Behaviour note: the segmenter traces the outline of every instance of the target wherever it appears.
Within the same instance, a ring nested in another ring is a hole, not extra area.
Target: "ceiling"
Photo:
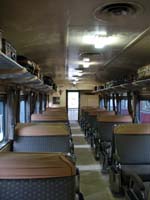
[[[150,24],[150,0],[143,0],[129,1],[131,7],[127,8],[125,7],[128,1],[108,0],[74,0],[54,0],[56,1],[48,0],[41,1],[33,0],[28,0],[24,1],[16,0],[0,0],[0,27],[3,31],[3,36],[13,44],[17,50],[17,54],[22,54],[40,64],[43,73],[52,76],[56,83],[61,83],[65,81],[73,81],[76,75],[77,69],[83,68],[82,63],[82,59],[86,57],[90,58],[90,67],[83,70],[83,77],[78,77],[80,82],[88,81],[89,82],[93,80],[100,82],[122,77],[128,73],[133,73],[141,66],[150,63],[150,32],[149,28]],[[86,37],[99,33],[101,31],[106,31],[108,36],[113,36],[117,38],[116,42],[109,44],[105,47],[96,49],[93,45],[83,40]],[[121,11],[114,6],[114,2],[116,5],[123,3],[125,8]],[[113,7],[107,5],[113,3]],[[97,10],[101,7],[101,11]]]

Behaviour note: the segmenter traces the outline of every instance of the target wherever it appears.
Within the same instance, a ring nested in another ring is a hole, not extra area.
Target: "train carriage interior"
[[[128,1],[122,0],[54,0],[28,0],[24,1],[14,0],[0,0],[0,200],[118,200],[150,200],[150,2],[146,0],[132,0]]]

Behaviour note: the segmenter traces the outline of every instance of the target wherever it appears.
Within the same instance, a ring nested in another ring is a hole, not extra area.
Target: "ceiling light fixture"
[[[80,77],[84,74],[79,73],[78,72],[78,76]]]
[[[72,82],[74,86],[75,85],[78,83],[75,81]]]
[[[84,69],[85,68],[89,68],[90,67],[90,63],[86,62],[84,63],[83,64]]]
[[[105,46],[115,44],[118,40],[117,36],[115,35],[108,36],[106,31],[99,31],[98,33],[98,31],[91,34],[87,35],[85,35],[83,37],[83,42],[86,44],[92,45],[96,48],[104,48]]]
[[[96,48],[104,48],[105,46],[113,44],[117,42],[117,37],[115,36],[107,36],[109,37],[105,36],[101,36],[97,35],[96,37],[95,35],[95,39],[94,46]]]
[[[90,59],[88,58],[83,58],[83,62],[90,62]]]
[[[88,68],[90,65],[90,59],[88,58],[83,58],[83,63],[82,63],[84,68]]]

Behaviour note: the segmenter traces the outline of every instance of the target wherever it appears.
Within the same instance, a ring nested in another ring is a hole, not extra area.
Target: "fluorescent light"
[[[97,48],[104,48],[105,46],[113,44],[117,42],[117,38],[114,36],[104,37],[106,36],[101,36],[97,35],[96,37],[95,35],[95,40],[94,47]]]
[[[87,56],[86,58],[83,58],[83,63],[82,64],[84,68],[88,68],[90,66],[90,62],[89,64],[90,60]]]
[[[107,36],[107,31],[103,30],[101,31],[99,31],[94,34],[96,35]]]
[[[82,39],[82,42],[85,44],[90,44],[88,45],[93,44],[94,36],[95,35],[84,35]]]
[[[86,44],[90,45],[94,45],[95,48],[103,48],[108,45],[115,44],[117,41],[118,43],[119,38],[116,35],[108,36],[107,32],[104,29],[103,31],[99,31],[93,32],[92,33],[88,35],[84,35],[83,38],[83,43]]]
[[[88,68],[90,65],[90,63],[88,62],[83,62],[83,66],[84,68]]]
[[[75,81],[78,81],[79,80],[76,76],[75,79]]]
[[[88,58],[83,58],[83,62],[89,62],[91,60]]]
[[[80,73],[78,73],[78,76],[81,77],[83,75]]]
[[[73,84],[76,85],[78,83],[75,81],[73,81]]]

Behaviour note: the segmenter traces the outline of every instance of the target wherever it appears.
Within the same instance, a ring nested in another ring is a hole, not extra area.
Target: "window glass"
[[[150,100],[141,100],[140,103],[140,122],[143,123],[150,123]]]
[[[20,103],[20,121],[21,123],[25,123],[25,117],[26,119],[25,112],[26,114],[25,109],[25,100],[21,100]]]
[[[128,100],[126,99],[122,99],[121,102],[121,115],[128,115],[129,114],[128,111]]]
[[[113,100],[112,97],[109,101],[109,111],[113,111]],[[114,100],[115,106],[115,110],[117,110],[117,100],[116,99]]]
[[[0,143],[4,138],[4,121],[5,119],[4,120],[5,116],[4,105],[4,102],[2,101],[0,101]]]
[[[111,98],[109,101],[109,110],[112,111],[113,111],[113,100]]]
[[[104,108],[104,99],[101,99],[100,102],[100,108]]]

